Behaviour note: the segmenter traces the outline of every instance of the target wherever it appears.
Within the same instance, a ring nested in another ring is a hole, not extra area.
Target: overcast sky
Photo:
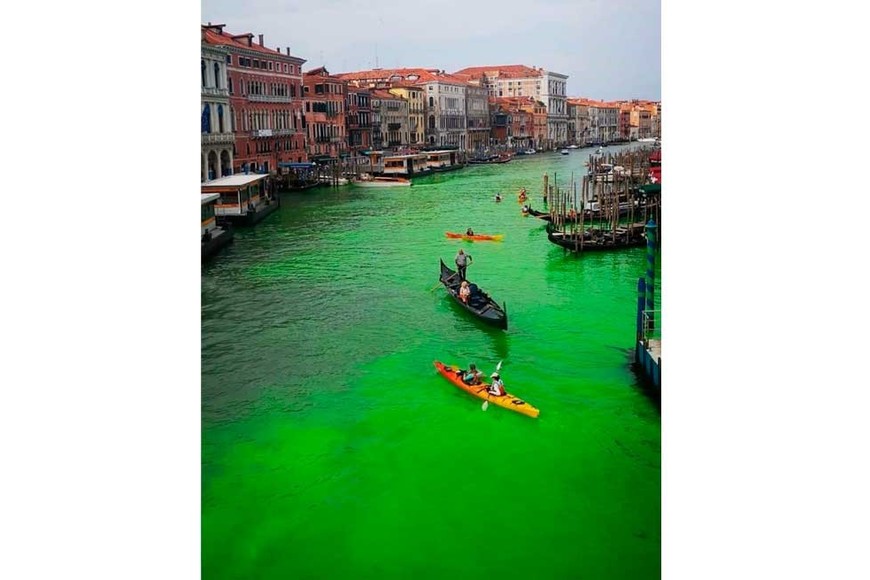
[[[332,74],[373,68],[414,67],[439,68],[451,73],[464,67],[503,64],[523,64],[568,74],[568,95],[610,100],[635,98],[661,100],[661,33],[660,0],[453,0],[430,2],[423,0],[309,0],[305,2],[282,0],[202,0],[202,22],[226,24],[225,33],[263,35],[267,48],[290,47],[291,54],[305,58],[304,71],[324,64]]]

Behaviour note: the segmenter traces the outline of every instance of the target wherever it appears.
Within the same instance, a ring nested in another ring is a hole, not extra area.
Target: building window
[[[219,81],[220,77],[220,68],[218,63],[214,63],[214,67],[215,87],[219,89],[221,88],[220,85]]]
[[[268,65],[268,67],[270,71],[273,70],[273,63],[270,61]]]
[[[211,125],[210,104],[207,102],[201,114],[201,133],[211,133]]]
[[[202,87],[206,87],[206,65],[204,60],[201,60],[201,77]]]
[[[229,65],[233,64],[232,63],[232,59],[231,55],[227,55],[226,58],[226,63]]]
[[[219,104],[218,107],[218,128],[219,128],[218,132],[220,133],[224,133],[224,125],[223,108],[221,104]]]

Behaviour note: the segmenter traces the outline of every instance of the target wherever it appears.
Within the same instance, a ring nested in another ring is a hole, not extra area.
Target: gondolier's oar
[[[440,286],[445,282],[449,282],[452,279],[457,275],[455,272],[454,274],[450,276],[443,281],[441,281],[432,288],[431,287],[430,292],[433,291]]]

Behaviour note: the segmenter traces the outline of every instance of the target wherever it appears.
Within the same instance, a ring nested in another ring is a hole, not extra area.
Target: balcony
[[[296,100],[302,101],[294,97],[288,96],[267,95],[251,94],[250,93],[246,95],[248,100],[252,102],[273,103],[290,103]]]
[[[202,134],[201,139],[201,145],[223,145],[225,144],[230,145],[234,143],[234,135],[231,133],[212,133],[210,134]]]
[[[250,138],[265,138],[287,136],[296,134],[296,131],[293,129],[258,129],[250,132]]]
[[[397,131],[401,129],[401,124],[399,123],[388,123],[388,127],[387,127],[389,131]]]
[[[201,94],[205,96],[224,97],[229,97],[229,93],[227,88],[205,87],[201,87]]]

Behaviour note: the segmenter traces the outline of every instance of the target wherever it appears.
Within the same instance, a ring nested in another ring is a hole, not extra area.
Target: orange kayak
[[[492,404],[526,415],[533,418],[537,418],[539,414],[540,410],[509,393],[502,396],[498,396],[490,395],[486,390],[489,384],[484,382],[478,385],[466,385],[457,374],[458,367],[454,366],[446,366],[439,361],[434,361],[434,365],[440,374],[446,378],[457,387],[474,396],[488,401]]]
[[[504,234],[492,235],[480,235],[476,234],[471,236],[461,233],[446,232],[446,236],[449,238],[479,241],[502,241],[504,237]]]

